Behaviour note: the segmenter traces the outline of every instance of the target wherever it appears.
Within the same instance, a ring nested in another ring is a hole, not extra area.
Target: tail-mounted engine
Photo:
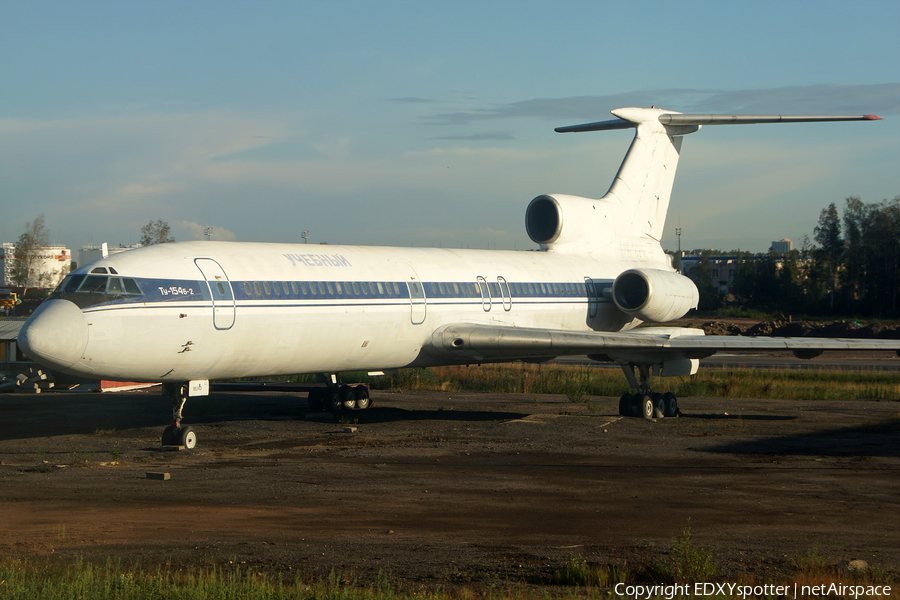
[[[526,230],[531,240],[538,244],[544,249],[562,250],[567,247],[573,250],[586,250],[588,246],[595,244],[597,240],[605,240],[611,237],[612,218],[611,208],[607,202],[581,197],[559,194],[537,196],[531,201],[526,210]]]
[[[631,269],[620,274],[612,285],[612,300],[622,312],[645,321],[656,322],[666,322],[683,317],[691,308],[696,308],[699,300],[699,292],[693,281],[686,277],[675,272],[655,269]]]

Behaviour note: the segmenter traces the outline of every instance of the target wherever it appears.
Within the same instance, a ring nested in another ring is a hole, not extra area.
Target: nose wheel
[[[172,398],[173,418],[172,424],[164,429],[161,439],[161,445],[165,447],[177,446],[189,450],[196,448],[198,439],[196,433],[191,426],[181,426],[183,408],[189,394],[187,385],[175,384],[164,384],[164,393]]]

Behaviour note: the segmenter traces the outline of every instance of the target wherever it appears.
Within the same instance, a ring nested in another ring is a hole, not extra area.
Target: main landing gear
[[[340,383],[335,375],[326,376],[321,374],[318,379],[326,381],[326,387],[311,390],[308,395],[308,404],[310,411],[319,411],[326,410],[338,415],[341,411],[364,410],[369,408],[373,405],[369,395],[368,385],[363,384],[349,385]]]
[[[648,419],[678,416],[680,413],[676,397],[672,392],[660,393],[651,391],[649,386],[651,365],[629,363],[621,365],[626,377],[631,385],[636,390],[636,394],[624,394],[619,400],[619,414],[623,416],[633,416]],[[639,374],[639,380],[635,377],[634,370],[636,366]]]
[[[161,442],[161,446],[181,446],[189,450],[194,449],[197,444],[197,433],[189,426],[181,426],[182,410],[186,401],[190,394],[190,384],[173,384],[165,383],[163,388],[164,394],[172,398],[173,418],[172,424],[163,431]]]

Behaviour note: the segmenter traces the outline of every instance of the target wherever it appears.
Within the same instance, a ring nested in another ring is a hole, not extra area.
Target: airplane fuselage
[[[83,313],[84,348],[57,358],[53,366],[67,372],[110,379],[169,381],[324,372],[375,371],[455,362],[433,351],[433,333],[443,325],[464,323],[578,331],[619,331],[638,324],[605,297],[617,274],[636,265],[633,261],[599,261],[550,252],[529,252],[254,243],[190,242],[158,245],[116,254],[76,270],[44,306],[47,311],[57,302],[75,302]],[[652,255],[658,262],[644,265],[667,268],[664,254]]]

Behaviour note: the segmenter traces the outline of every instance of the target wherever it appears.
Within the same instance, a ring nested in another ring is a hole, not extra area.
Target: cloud
[[[436,140],[449,140],[472,141],[506,140],[512,140],[516,138],[511,134],[503,132],[497,132],[493,133],[486,133],[466,135],[457,135],[434,137],[429,139]]]
[[[417,97],[403,97],[401,98],[394,98],[389,100],[393,102],[402,103],[421,104],[434,103],[438,101]]]
[[[207,226],[188,221],[180,221],[173,224],[175,239],[180,241],[203,240],[207,240],[207,227],[209,227],[210,240],[219,241],[237,241],[237,237],[235,233],[222,227],[214,226]]]

